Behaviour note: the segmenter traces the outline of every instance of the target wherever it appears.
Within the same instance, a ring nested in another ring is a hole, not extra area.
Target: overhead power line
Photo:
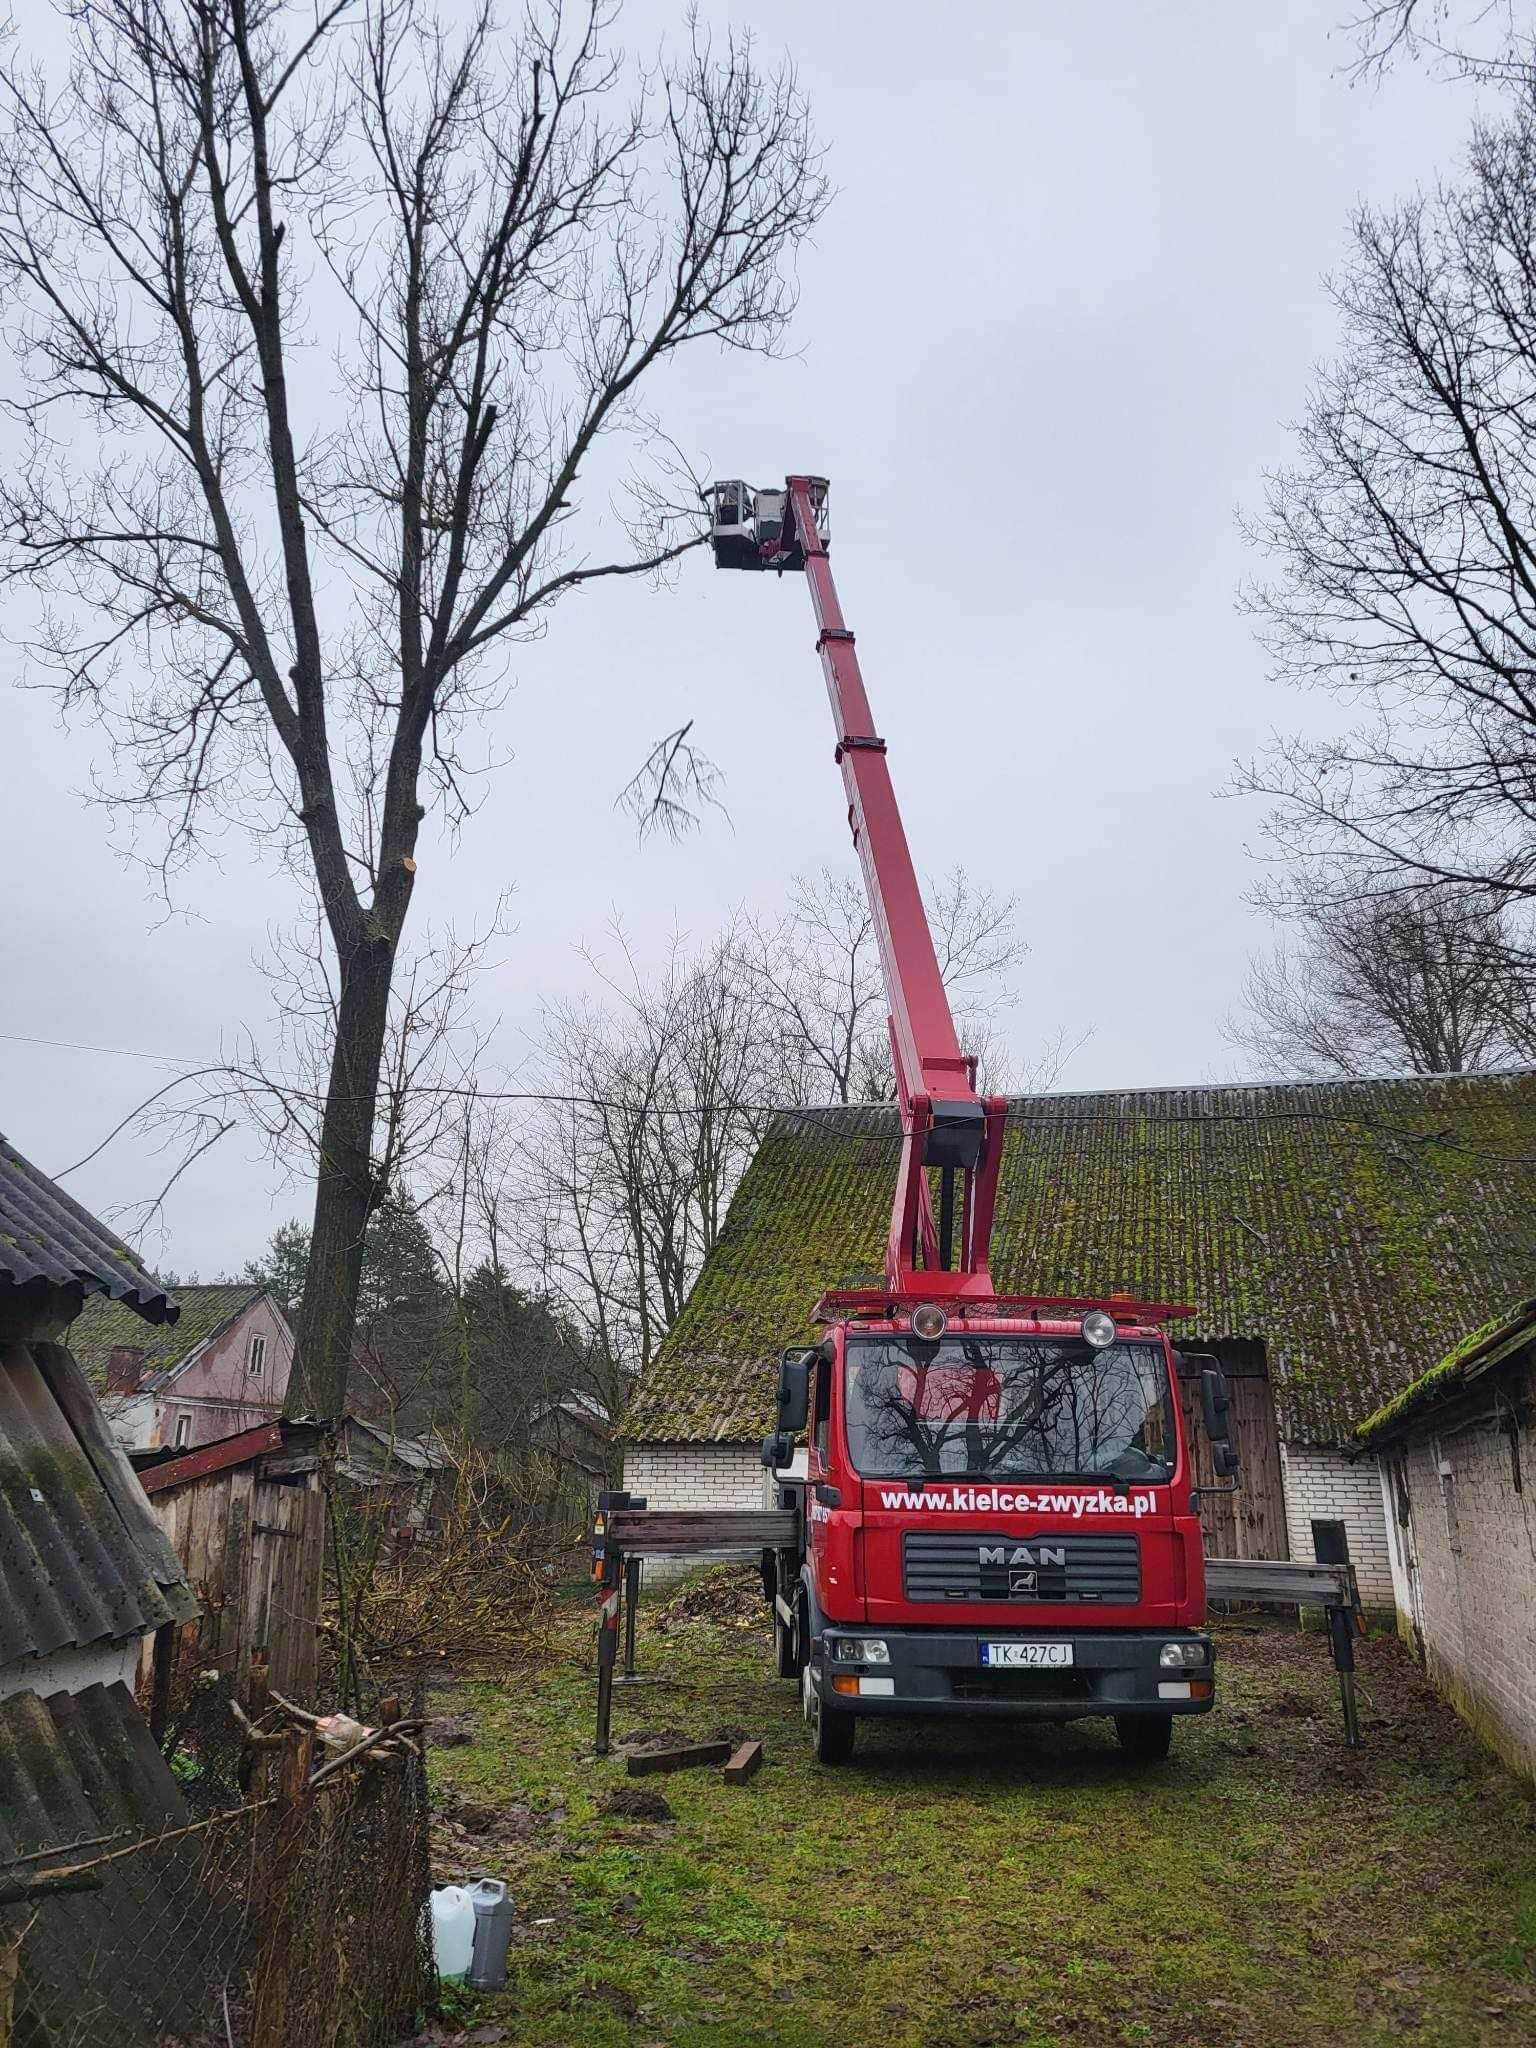
[[[1367,1112],[1288,1105],[1257,1111],[1217,1108],[1159,1111],[1150,1116],[1146,1109],[1082,1112],[1009,1108],[1007,1122],[1030,1129],[1113,1127],[1149,1121],[1157,1125],[1268,1124],[1283,1121],[1334,1125],[1416,1146],[1428,1156],[1436,1146],[1503,1166],[1536,1168],[1536,1157],[1506,1154],[1465,1143],[1453,1126],[1420,1131],[1384,1122]],[[449,1100],[523,1103],[596,1110],[624,1116],[691,1117],[709,1112],[710,1105],[670,1102],[633,1103],[599,1096],[547,1090],[507,1090],[455,1085],[423,1088],[416,1092]],[[284,1077],[240,1069],[234,1062],[198,1061],[140,1049],[103,1046],[18,1033],[0,1033],[0,1041],[139,1060],[181,1070],[181,1078],[227,1072],[320,1105],[323,1092]],[[901,1132],[830,1129],[826,1120],[852,1112],[895,1111],[895,1103],[797,1105],[780,1102],[730,1101],[717,1108],[742,1114],[789,1117],[817,1125],[824,1135],[849,1142],[900,1144]],[[1208,1088],[1291,1085],[1330,1086],[1330,1082],[1247,1084],[1192,1084],[1190,1094]],[[105,1139],[99,1150],[131,1122],[136,1110]],[[1136,1094],[1136,1090],[1101,1092]],[[1425,1077],[1455,1080],[1469,1077]]]

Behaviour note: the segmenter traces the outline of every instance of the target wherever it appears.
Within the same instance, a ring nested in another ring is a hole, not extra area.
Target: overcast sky
[[[795,360],[690,355],[663,393],[668,429],[709,471],[768,483],[802,467],[832,477],[836,569],[921,869],[955,860],[1020,901],[1031,951],[1009,1035],[1022,1058],[1057,1030],[1089,1035],[1062,1082],[1087,1087],[1195,1082],[1239,1071],[1220,1024],[1262,928],[1246,905],[1257,813],[1217,794],[1234,758],[1320,708],[1274,689],[1233,594],[1249,568],[1235,514],[1255,501],[1336,326],[1322,287],[1360,198],[1386,199],[1453,166],[1472,111],[1465,91],[1408,71],[1373,91],[1344,82],[1343,0],[1290,0],[1283,6],[1131,0],[1065,8],[1035,0],[970,0],[962,7],[785,0],[753,18],[766,54],[791,51],[827,142],[839,196],[803,266]],[[672,592],[601,584],[556,613],[545,641],[515,653],[516,685],[492,738],[508,761],[456,846],[426,842],[412,916],[468,926],[510,889],[513,926],[479,995],[498,1071],[517,1068],[539,1001],[589,980],[578,948],[619,918],[643,953],[659,954],[673,929],[705,938],[741,904],[772,912],[793,870],[852,862],[807,599],[797,580],[718,576],[697,556]],[[185,883],[173,921],[111,847],[111,820],[84,800],[103,741],[88,725],[62,732],[46,699],[10,687],[20,663],[1,651],[9,860],[0,1032],[198,1061],[268,1007],[252,958],[293,905],[287,884],[239,841]],[[95,1145],[158,1079],[141,1059],[4,1042],[0,1127],[38,1165],[57,1172]],[[179,1185],[151,1254],[183,1273],[235,1270],[304,1199],[232,1138]],[[688,718],[724,775],[728,813],[682,847],[638,846],[611,801],[656,735]],[[67,1185],[98,1211],[150,1194],[165,1167],[123,1139]],[[629,0],[625,41],[652,45],[681,7]],[[708,22],[742,19],[724,0],[703,0]]]

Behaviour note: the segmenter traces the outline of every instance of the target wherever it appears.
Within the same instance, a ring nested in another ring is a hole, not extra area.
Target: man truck
[[[851,1757],[859,1718],[885,1716],[1110,1716],[1125,1751],[1141,1761],[1166,1756],[1176,1718],[1210,1711],[1216,1694],[1198,1495],[1179,1391],[1181,1374],[1196,1377],[1217,1480],[1237,1481],[1225,1379],[1213,1360],[1179,1358],[1167,1331],[1189,1308],[1117,1297],[1061,1299],[997,1293],[989,1269],[991,1227],[1010,1114],[1006,1098],[978,1094],[976,1064],[959,1042],[888,769],[830,567],[827,482],[797,474],[780,491],[721,481],[709,493],[711,540],[719,567],[804,574],[811,595],[851,828],[868,891],[888,995],[901,1148],[882,1285],[826,1292],[813,1313],[822,1341],[780,1357],[775,1430],[762,1447],[777,1493],[772,1514],[715,1516],[742,1540],[757,1531],[781,1677],[798,1681],[818,1760],[832,1766]],[[664,1544],[667,1519],[618,1496],[612,1517]],[[700,1549],[722,1531],[696,1516]],[[617,1584],[603,1617],[616,1625]]]

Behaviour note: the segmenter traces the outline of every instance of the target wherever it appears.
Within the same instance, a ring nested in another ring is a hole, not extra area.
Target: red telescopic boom
[[[882,961],[903,1138],[902,1155],[886,1257],[887,1288],[895,1294],[956,1301],[990,1298],[989,1243],[1006,1116],[1006,1098],[977,1095],[974,1058],[961,1051],[888,767],[886,744],[876,733],[852,634],[844,619],[829,565],[826,480],[791,475],[784,492],[752,491],[741,483],[716,484],[712,491],[713,541],[718,566],[803,570],[810,588],[853,837],[863,871]]]

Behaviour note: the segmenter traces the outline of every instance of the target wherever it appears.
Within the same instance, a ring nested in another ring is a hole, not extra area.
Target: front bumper
[[[1201,1714],[1215,1705],[1214,1656],[1209,1637],[1190,1630],[1112,1631],[895,1629],[871,1624],[858,1628],[826,1625],[812,1648],[810,1676],[818,1697],[831,1708],[861,1715],[1008,1715],[1060,1720],[1100,1715]],[[981,1644],[1012,1641],[1069,1643],[1074,1657],[1069,1668],[995,1669],[982,1665]],[[1205,1644],[1207,1660],[1200,1667],[1169,1670],[1158,1663],[1162,1646],[1173,1641]],[[843,1643],[874,1636],[887,1643],[889,1663],[860,1663],[838,1654]],[[833,1677],[875,1682],[855,1695],[833,1690]]]

